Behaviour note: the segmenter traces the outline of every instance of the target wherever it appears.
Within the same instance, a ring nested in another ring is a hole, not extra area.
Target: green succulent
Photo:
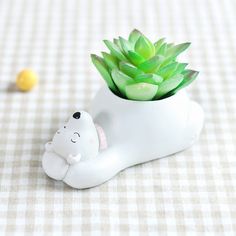
[[[109,87],[116,95],[126,99],[144,101],[161,99],[172,95],[188,85],[196,78],[199,72],[187,69],[185,67],[189,64],[177,62],[177,56],[189,47],[190,43],[184,43],[176,45],[170,43],[166,43],[163,37],[153,44],[149,39],[136,29],[134,29],[130,34],[128,40],[121,37],[112,41],[104,40],[104,42],[111,53],[102,52],[102,58],[92,53],[91,57],[93,63],[104,79]]]

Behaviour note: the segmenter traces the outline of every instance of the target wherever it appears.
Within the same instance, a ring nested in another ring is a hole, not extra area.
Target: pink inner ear
[[[99,140],[99,149],[102,150],[106,149],[107,147],[107,141],[105,133],[102,127],[97,124],[95,124],[95,125],[97,132]]]

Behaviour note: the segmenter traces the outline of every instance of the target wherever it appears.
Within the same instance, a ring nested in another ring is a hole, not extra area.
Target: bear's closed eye
[[[71,139],[71,141],[72,143],[76,143],[77,142],[77,138],[75,137],[74,136],[75,140],[73,139]],[[80,137],[80,134],[78,132],[74,132],[74,135],[78,135],[76,136]]]
[[[74,132],[74,134],[77,134],[80,138],[80,134],[78,132]]]

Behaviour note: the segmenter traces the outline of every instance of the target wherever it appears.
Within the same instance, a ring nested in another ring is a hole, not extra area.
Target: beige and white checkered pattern
[[[0,235],[139,235],[236,235],[236,69],[236,35],[235,31],[236,13],[236,1],[230,0],[102,0],[0,0],[0,170]],[[192,46],[183,58],[190,62],[190,67],[201,71],[199,78],[189,89],[191,96],[203,105],[206,115],[206,123],[200,141],[187,151],[159,160],[134,167],[124,171],[110,181],[98,187],[81,191],[69,188],[63,183],[53,181],[46,176],[41,167],[41,159],[44,148],[44,143],[50,139],[57,128],[75,108],[88,108],[92,98],[102,82],[89,57],[90,52],[97,53],[105,48],[102,44],[102,39],[121,35],[125,36],[134,28],[138,28],[153,39],[166,36],[169,41],[179,42],[192,41]],[[39,74],[40,80],[39,86],[29,94],[16,91],[13,85],[16,75],[21,69],[31,67]]]

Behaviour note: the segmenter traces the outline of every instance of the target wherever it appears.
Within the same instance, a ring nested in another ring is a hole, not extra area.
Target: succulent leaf
[[[125,89],[127,98],[131,100],[135,100],[144,101],[152,100],[156,93],[157,93],[158,89],[158,85],[156,85],[145,83],[137,83],[135,84],[127,85]]]
[[[119,37],[120,44],[123,50],[126,55],[128,54],[128,51],[132,51],[133,49],[133,47],[131,43],[125,39],[121,37]]]
[[[161,64],[163,60],[163,57],[158,55],[155,56],[150,59],[145,61],[138,66],[139,69],[145,72],[152,72],[156,70],[157,70],[157,69]]]
[[[187,42],[188,43],[177,44],[179,45],[174,46],[169,49],[168,49],[167,53],[167,57],[169,56],[173,57],[177,57],[178,55],[184,51],[189,47],[191,43]]]
[[[134,45],[138,39],[142,34],[141,32],[136,29],[135,29],[130,33],[129,38],[129,42],[133,43]]]
[[[128,53],[128,57],[133,64],[137,66],[138,65],[145,61],[145,60],[142,56],[137,53],[133,51],[129,51]]]
[[[168,43],[166,46],[167,49],[169,49],[173,47],[175,45],[172,43]]]
[[[160,39],[156,42],[154,44],[156,55],[158,51],[163,44],[165,40],[165,38],[162,38]]]
[[[119,91],[113,81],[111,77],[109,71],[108,73],[108,69],[105,63],[102,58],[94,54],[92,54],[91,57],[93,63],[102,76],[106,82],[108,86],[114,93],[119,94]]]
[[[172,57],[165,57],[165,58],[160,66],[159,70],[160,69],[161,69],[170,64],[174,62],[176,62],[176,58]]]
[[[178,64],[175,69],[176,70],[172,71],[169,75],[168,73],[168,78],[174,76],[172,75],[181,74],[182,73],[188,64],[189,63],[178,63]]]
[[[113,42],[119,49],[123,54],[124,52],[119,39],[114,38],[113,41]]]
[[[120,62],[119,66],[122,72],[126,74],[132,78],[133,78],[140,74],[143,74],[143,72],[133,65],[129,63],[124,62]]]
[[[125,96],[125,88],[126,86],[131,84],[135,82],[134,81],[132,78],[118,70],[117,68],[114,68],[111,73],[112,75],[113,80],[116,85],[119,89],[123,96]]]
[[[135,51],[139,54],[146,59],[148,59],[155,55],[155,49],[154,45],[150,42],[150,40],[143,35],[141,35],[138,39],[136,43],[135,44]]]
[[[174,75],[181,74],[185,68],[188,64],[186,63],[177,63],[176,67],[172,69],[170,69],[169,73],[167,73],[166,72],[165,79],[167,79],[174,76]]]
[[[159,99],[169,92],[177,87],[182,81],[184,77],[182,74],[177,74],[179,75],[176,75],[168,79],[163,81],[159,86],[159,88],[155,96],[155,99]]]
[[[103,58],[107,66],[111,69],[118,67],[118,62],[116,58],[110,54],[106,53],[107,52],[102,52]]]
[[[176,68],[178,65],[178,63],[176,62],[172,62],[174,63],[168,64],[168,65],[161,68],[157,73],[159,75],[163,77],[164,79],[168,77],[168,74],[172,73]]]
[[[127,60],[126,58],[123,54],[118,46],[114,43],[108,40],[104,40],[104,42],[110,51],[112,55],[116,57],[120,60],[128,61]]]
[[[167,43],[163,43],[159,50],[156,52],[161,55],[165,55],[167,48]]]
[[[163,80],[164,79],[160,76],[153,74],[139,74],[141,75],[137,75],[135,78],[135,81],[139,83],[142,82],[153,84],[157,85],[158,84],[162,82]]]
[[[172,91],[170,92],[173,94],[174,94],[180,90],[184,88],[194,81],[198,75],[199,73],[198,71],[190,70],[186,70],[182,73],[184,77],[184,78],[180,84]]]

